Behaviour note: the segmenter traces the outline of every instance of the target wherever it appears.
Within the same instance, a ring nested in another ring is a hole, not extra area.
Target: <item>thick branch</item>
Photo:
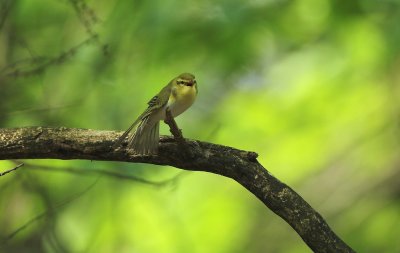
[[[355,252],[344,243],[330,228],[319,213],[318,213],[292,189],[274,177],[256,160],[257,154],[225,146],[192,140],[184,140],[187,145],[185,152],[182,152],[181,148],[172,137],[160,137],[159,155],[147,156],[134,155],[124,149],[112,150],[113,142],[118,139],[121,133],[113,131],[101,131],[82,129],[31,127],[26,128],[0,129],[0,159],[37,159],[41,158],[64,159],[78,159],[135,162],[163,165],[168,165],[187,170],[198,171],[205,171],[229,177],[235,180],[250,191],[275,213],[285,220],[301,237],[314,252]]]

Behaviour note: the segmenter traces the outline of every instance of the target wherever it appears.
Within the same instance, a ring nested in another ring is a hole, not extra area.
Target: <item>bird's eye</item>
[[[177,83],[177,84],[182,85],[184,82],[182,80],[178,80]]]

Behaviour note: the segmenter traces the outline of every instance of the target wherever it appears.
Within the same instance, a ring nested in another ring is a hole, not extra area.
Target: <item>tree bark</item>
[[[160,139],[159,154],[148,156],[136,155],[122,147],[116,150],[112,148],[114,142],[122,133],[114,131],[102,131],[85,129],[37,127],[25,127],[27,128],[0,129],[0,159],[78,159],[127,162],[136,163],[144,163],[173,166],[181,169],[195,171],[205,171],[232,178],[251,192],[264,203],[267,207],[286,221],[300,236],[309,247],[315,252],[355,252],[334,233],[320,214],[313,209],[303,198],[288,186],[280,181],[272,175],[258,162],[256,153],[236,149],[231,147],[193,140],[185,139],[185,146],[175,141],[173,137],[162,136]]]

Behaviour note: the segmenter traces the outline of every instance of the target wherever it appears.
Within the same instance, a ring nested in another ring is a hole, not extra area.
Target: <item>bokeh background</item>
[[[297,191],[323,216],[338,235],[358,252],[400,252],[399,230],[400,224],[400,112],[400,0],[298,0],[294,1],[278,0],[163,1],[117,0],[0,0],[0,127],[59,126],[105,130],[125,130],[146,107],[146,102],[174,77],[182,72],[195,73],[199,86],[199,96],[193,107],[177,119],[186,137],[258,152],[260,162],[274,175]],[[25,167],[0,178],[0,252],[167,252],[221,253],[286,252],[311,252],[299,236],[284,222],[233,180],[203,172],[188,172],[169,167],[150,165],[91,161],[25,160]],[[12,168],[19,161],[0,161],[0,172]],[[123,179],[101,174],[99,169],[125,175]],[[161,133],[169,134],[167,127],[162,126]],[[131,177],[147,180],[142,182]]]

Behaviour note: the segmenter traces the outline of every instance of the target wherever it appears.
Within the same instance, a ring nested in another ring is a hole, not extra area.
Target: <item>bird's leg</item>
[[[195,153],[189,151],[193,149],[189,146],[191,146],[197,142],[186,141],[183,136],[182,133],[181,129],[179,129],[168,107],[166,110],[166,116],[164,122],[170,127],[170,131],[174,137],[174,138],[182,148],[182,155],[187,157],[191,159],[195,159]]]
[[[182,134],[182,130],[178,128],[177,124],[173,117],[169,108],[167,106],[166,111],[166,116],[164,122],[170,127],[170,131],[174,137],[180,144],[184,144],[185,142],[185,140]]]

